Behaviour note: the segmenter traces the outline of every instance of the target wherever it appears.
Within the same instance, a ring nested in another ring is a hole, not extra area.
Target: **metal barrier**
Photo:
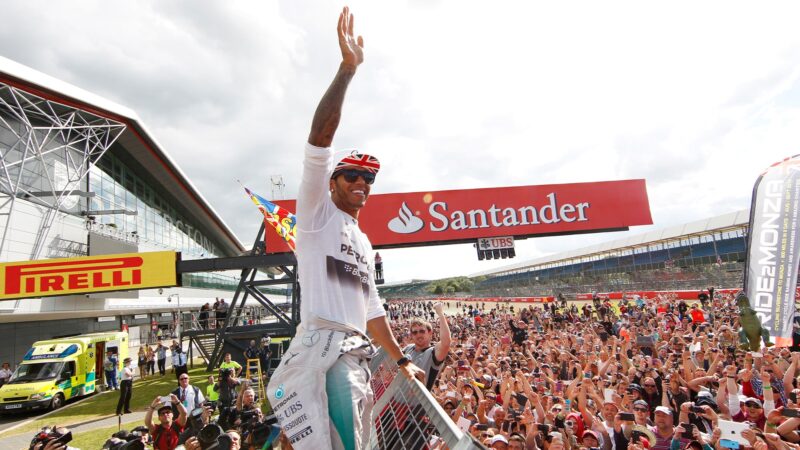
[[[446,449],[455,450],[484,448],[474,442],[472,438],[459,429],[428,391],[423,384],[416,380],[410,381],[402,376],[398,376],[398,367],[382,349],[370,363],[370,368],[372,373],[371,384],[374,394],[373,423],[373,431],[369,448],[387,450],[437,450]]]

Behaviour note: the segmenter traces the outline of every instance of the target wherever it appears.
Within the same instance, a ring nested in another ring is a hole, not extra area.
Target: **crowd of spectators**
[[[208,385],[205,392],[191,383],[191,376],[187,373],[176,370],[178,377],[176,388],[154,398],[147,409],[143,425],[129,432],[125,430],[115,433],[105,443],[104,449],[118,450],[141,449],[170,450],[179,449],[193,450],[216,448],[221,450],[260,449],[268,442],[277,441],[279,430],[275,416],[263,414],[254,386],[258,377],[238,377],[243,374],[241,366],[231,359],[231,354],[225,354],[216,377],[212,375],[208,377]]]
[[[602,298],[580,304],[558,301],[546,304],[456,303],[445,306],[428,301],[400,301],[385,305],[394,331],[405,353],[421,361],[429,377],[424,380],[432,395],[452,421],[488,448],[554,450],[721,450],[725,449],[800,450],[798,387],[800,353],[793,348],[768,347],[756,353],[740,349],[738,310],[731,295],[701,296],[702,304],[663,297],[649,299],[632,296],[614,304]],[[108,443],[110,448],[141,439],[157,449],[199,448],[211,441],[223,442],[226,448],[260,448],[268,440],[279,440],[276,421],[262,413],[248,372],[227,355],[216,377],[211,376],[205,393],[191,385],[189,374],[178,372],[178,386],[172,391],[153,399],[145,418],[145,426],[115,435]],[[251,342],[244,357],[269,359],[268,344]]]
[[[770,347],[757,352],[740,350],[738,312],[732,297],[712,293],[700,296],[701,302],[685,302],[669,297],[626,299],[615,305],[598,297],[581,305],[558,302],[534,306],[497,303],[456,305],[456,313],[447,317],[452,346],[430,391],[451,419],[488,447],[502,449],[571,449],[638,450],[752,448],[760,450],[786,450],[799,448],[797,386],[800,354],[789,348]],[[431,302],[407,301],[389,305],[394,331],[404,346],[414,344],[413,322],[434,318]],[[439,340],[437,322],[433,321],[431,346]]]

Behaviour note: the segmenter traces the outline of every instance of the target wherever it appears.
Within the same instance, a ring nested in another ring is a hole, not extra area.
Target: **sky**
[[[466,275],[521,261],[747,208],[755,178],[770,164],[797,153],[800,124],[800,34],[795,23],[800,11],[798,2],[563,2],[439,0],[350,1],[356,32],[365,38],[365,60],[351,84],[334,144],[337,148],[360,148],[380,158],[383,167],[371,194],[645,178],[654,224],[622,232],[519,240],[515,260],[479,261],[471,244],[382,251],[387,282]],[[269,1],[158,1],[80,0],[65,2],[21,0],[3,2],[4,25],[0,29],[1,55],[135,110],[150,131],[246,246],[251,243],[260,224],[259,214],[242,192],[237,179],[266,198],[272,198],[271,176],[283,176],[285,199],[296,197],[303,147],[317,103],[331,81],[340,61],[335,25],[343,3],[319,0]]]

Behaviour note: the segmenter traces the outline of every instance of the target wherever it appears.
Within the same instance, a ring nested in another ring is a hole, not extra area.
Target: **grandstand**
[[[406,280],[383,285],[379,287],[379,293],[381,297],[386,299],[393,298],[421,297],[426,295],[425,288],[430,284],[430,280]]]
[[[500,268],[469,275],[475,283],[473,291],[462,295],[497,297],[536,296],[551,296],[558,293],[571,294],[597,292],[652,290],[693,290],[710,287],[741,287],[746,253],[749,209],[747,209],[684,224],[652,231],[587,247],[520,262]],[[426,297],[432,294],[426,289],[432,281],[412,280],[385,285],[379,291],[385,299]]]
[[[607,242],[602,244],[551,255],[471,275],[485,278],[476,283],[474,295],[508,296],[521,295],[553,295],[559,292],[567,294],[599,291],[700,289],[712,286],[736,287],[741,285],[746,252],[749,209]]]

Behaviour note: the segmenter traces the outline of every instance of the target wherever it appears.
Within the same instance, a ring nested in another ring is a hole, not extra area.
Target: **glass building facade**
[[[98,214],[95,218],[96,222],[124,233],[137,235],[140,240],[182,252],[184,259],[191,259],[220,256],[217,245],[184,217],[180,213],[165,195],[144,182],[138,175],[109,151],[91,168],[88,177],[90,191],[96,194],[90,201],[89,211],[125,210],[137,213],[135,215],[119,214]]]
[[[135,212],[135,215],[121,214],[99,214],[94,217],[95,222],[106,229],[113,228],[121,235],[135,235],[140,243],[164,247],[181,251],[183,259],[211,258],[221,256],[217,245],[182,215],[164,193],[160,192],[147,183],[133,170],[111,152],[107,152],[90,171],[88,175],[89,191],[96,195],[89,200],[89,211],[125,210]],[[238,279],[232,276],[218,273],[182,274],[182,286],[189,287],[234,290],[238,284]]]
[[[0,158],[5,169],[0,177],[0,211],[0,261],[83,256],[90,254],[87,231],[135,245],[140,251],[173,250],[180,252],[183,260],[229,256],[227,245],[204,231],[204,225],[180,203],[150,175],[149,169],[132,159],[120,142],[104,145],[125,128],[116,122],[26,93],[0,82]],[[183,274],[183,286],[216,289],[233,289],[239,281],[228,273]],[[89,192],[92,196],[68,194]],[[64,127],[69,123],[76,128]]]

